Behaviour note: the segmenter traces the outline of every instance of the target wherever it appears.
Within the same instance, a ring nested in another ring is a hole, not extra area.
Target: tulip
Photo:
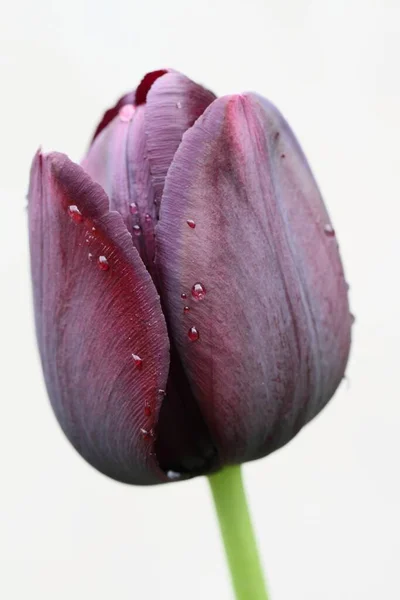
[[[29,193],[29,222],[31,259],[37,339],[48,393],[59,424],[77,451],[92,465],[113,479],[132,484],[157,484],[216,472],[224,467],[260,458],[288,443],[329,401],[343,377],[349,353],[351,324],[346,285],[333,226],[302,150],[281,113],[268,101],[255,93],[217,97],[176,71],[162,70],[146,75],[135,91],[123,97],[116,106],[105,113],[81,167],[57,152],[37,153],[33,161]]]

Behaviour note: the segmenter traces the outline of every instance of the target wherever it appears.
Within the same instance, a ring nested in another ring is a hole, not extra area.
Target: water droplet
[[[204,286],[199,282],[198,282],[193,285],[192,290],[192,295],[195,300],[203,300],[206,294],[206,290]]]
[[[186,314],[190,312],[190,307],[188,306],[184,306],[183,312],[185,313],[183,314]]]
[[[146,404],[144,408],[144,413],[146,417],[150,417],[152,414],[152,410],[150,406]]]
[[[98,259],[98,265],[101,270],[106,271],[109,269],[109,264],[107,259],[105,256],[101,255]]]
[[[141,227],[137,224],[133,226],[133,231],[136,236],[140,236],[142,232]]]
[[[86,219],[87,230],[86,235],[87,237],[88,235],[89,239],[94,239],[94,238],[97,234],[97,229],[91,219]]]
[[[130,203],[129,208],[131,214],[134,215],[138,213],[138,208],[136,204],[137,203]]]
[[[178,472],[172,470],[168,470],[170,471],[167,471],[167,477],[171,480],[176,480],[180,478],[181,476],[182,475]]]
[[[159,389],[158,392],[158,393],[161,397],[165,397],[166,393],[167,392],[163,389]]]
[[[150,214],[146,213],[148,214],[145,214],[145,221],[146,223],[150,223],[152,222],[152,218]]]
[[[179,109],[183,108],[182,107],[181,101],[180,103],[179,100],[176,104],[176,107]]]
[[[143,359],[139,356],[133,353],[132,352],[132,357],[137,368],[140,369],[142,368],[143,364]]]
[[[68,208],[68,213],[72,220],[76,223],[80,223],[84,220],[82,214],[76,205],[70,205]]]
[[[140,431],[142,434],[144,439],[147,440],[148,440],[155,437],[154,434],[154,430],[152,429],[148,430],[144,428],[141,428]]]
[[[335,232],[331,224],[325,224],[324,229],[325,234],[329,237],[333,237],[335,236]]]
[[[188,219],[187,222],[188,226],[193,229],[196,227],[196,223],[191,219]]]
[[[119,111],[119,117],[121,121],[125,122],[129,122],[132,118],[135,111],[135,107],[131,104],[127,104],[122,107]]]
[[[187,299],[187,294],[185,293],[181,293],[181,298],[183,299]]]
[[[193,326],[189,329],[188,334],[188,336],[191,342],[192,341],[197,341],[199,338],[199,333],[196,327],[194,326]]]
[[[92,253],[88,253],[88,259],[91,261],[93,258],[93,254]]]

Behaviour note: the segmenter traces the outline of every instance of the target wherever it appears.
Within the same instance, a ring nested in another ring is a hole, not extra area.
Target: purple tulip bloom
[[[176,71],[162,70],[146,75],[136,91],[122,98],[103,118],[81,167],[60,153],[37,154],[32,165],[29,198],[30,246],[37,336],[47,388],[54,411],[68,439],[89,463],[112,478],[134,484],[153,484],[209,473],[226,465],[257,459],[284,445],[327,404],[343,377],[349,353],[351,324],[346,285],[335,234],[310,168],[291,130],[277,109],[265,99],[253,93],[218,98]]]

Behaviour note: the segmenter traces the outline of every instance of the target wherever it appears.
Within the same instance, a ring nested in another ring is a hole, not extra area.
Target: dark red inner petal
[[[135,98],[135,102],[136,106],[146,103],[147,95],[154,82],[160,77],[166,74],[169,71],[165,70],[159,70],[151,72],[146,74],[140,83],[136,90]]]
[[[166,395],[161,406],[159,420],[156,429],[156,436],[155,449],[160,468],[167,473],[171,471],[190,476],[205,474],[211,472],[219,467],[219,459],[217,451],[183,369],[182,364],[175,348],[171,346],[171,355],[170,370],[167,385]]]

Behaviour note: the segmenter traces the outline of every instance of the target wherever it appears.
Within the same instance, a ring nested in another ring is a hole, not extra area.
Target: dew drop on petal
[[[191,219],[189,219],[186,221],[188,226],[193,229],[196,227],[196,223]]]
[[[136,203],[130,203],[129,208],[131,214],[134,215],[138,213],[138,208]]]
[[[143,364],[143,359],[139,356],[133,353],[132,352],[132,357],[137,368],[140,369],[142,368]]]
[[[195,326],[193,326],[189,329],[188,334],[189,340],[194,342],[195,341],[199,340],[199,332]]]
[[[325,224],[324,229],[325,234],[329,237],[333,237],[335,236],[335,232],[331,224]]]
[[[141,431],[143,436],[145,440],[154,439],[156,438],[155,432],[153,428],[152,428],[148,430],[144,428],[142,428]]]
[[[135,111],[135,107],[131,104],[127,104],[122,107],[119,111],[119,117],[121,121],[125,122],[129,122],[132,118]]]
[[[186,298],[187,300],[187,294],[185,293],[181,293],[181,299],[185,300]]]
[[[179,109],[183,108],[182,107],[181,101],[180,103],[179,100],[176,104],[176,107]]]
[[[154,433],[152,429],[148,430],[144,428],[141,428],[140,431],[144,439],[147,440],[152,439],[150,438],[154,437]]]
[[[133,226],[133,231],[136,236],[140,236],[142,232],[141,227],[137,224]]]
[[[68,213],[72,220],[76,223],[80,223],[84,220],[82,214],[76,205],[70,205],[68,208]]]
[[[88,253],[88,259],[91,261],[93,258],[93,254],[92,253]]]
[[[146,223],[150,223],[152,222],[152,218],[150,214],[147,213],[145,216],[145,221]]]
[[[188,306],[184,306],[183,312],[185,313],[183,314],[186,314],[190,312],[190,307]]]
[[[88,235],[92,240],[97,234],[97,229],[91,219],[86,219],[86,224],[88,229],[86,235]]]
[[[178,472],[172,470],[168,470],[170,471],[167,471],[167,477],[171,480],[176,480],[180,478],[181,476],[182,475]]]
[[[101,270],[105,271],[109,270],[109,264],[107,259],[104,255],[100,255],[98,259],[98,265]]]
[[[192,290],[192,295],[195,300],[203,300],[206,294],[206,290],[204,286],[199,282],[198,282],[193,285]]]

